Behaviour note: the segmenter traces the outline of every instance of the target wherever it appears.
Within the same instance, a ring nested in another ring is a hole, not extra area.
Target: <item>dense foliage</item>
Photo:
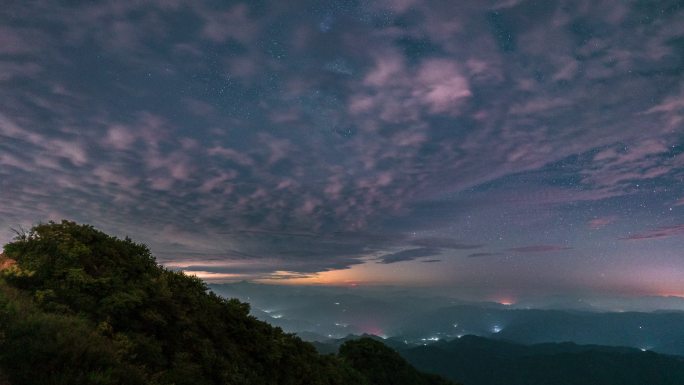
[[[260,384],[374,384],[353,367],[357,359],[348,360],[332,355],[319,355],[312,346],[249,315],[249,306],[236,300],[226,300],[208,291],[204,283],[198,279],[160,267],[146,246],[127,239],[122,240],[103,233],[90,226],[64,221],[39,225],[22,234],[4,248],[5,256],[17,262],[13,266],[5,265],[0,282],[0,372],[4,372],[12,385],[35,384]]]
[[[403,359],[398,353],[380,342],[368,337],[347,341],[340,347],[339,355],[356,369],[369,379],[372,384],[381,385],[447,385],[451,383],[438,376],[421,373],[414,368]]]
[[[684,357],[670,356],[630,348],[583,345],[576,345],[572,343],[552,343],[533,345],[522,345],[472,336],[466,336],[453,341],[417,347],[400,351],[401,355],[417,368],[440,374],[448,378],[457,379],[469,385],[545,385],[549,384],[558,385],[675,385],[684,384]]]

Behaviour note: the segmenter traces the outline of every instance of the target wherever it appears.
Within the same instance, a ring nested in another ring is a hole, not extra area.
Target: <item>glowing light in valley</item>
[[[510,306],[516,303],[516,300],[511,297],[512,296],[505,295],[503,296],[498,296],[494,298],[494,302],[498,303],[498,304],[506,306]]]
[[[366,334],[378,336],[382,336],[385,335],[384,331],[380,328],[376,326],[361,326],[361,330]]]

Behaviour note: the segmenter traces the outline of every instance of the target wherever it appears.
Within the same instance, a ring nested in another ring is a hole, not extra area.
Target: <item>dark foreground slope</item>
[[[406,362],[398,353],[377,340],[368,337],[364,337],[356,340],[350,340],[341,345],[339,351],[339,355],[367,378],[372,384],[381,385],[424,385],[433,384],[437,385],[441,384],[446,385],[450,383],[436,375],[425,374],[420,372]]]
[[[249,316],[249,306],[236,300],[227,300],[212,294],[200,280],[159,267],[147,248],[128,239],[122,240],[107,235],[90,227],[65,221],[37,226],[4,247],[6,257],[17,262],[5,265],[0,282],[0,369],[12,385],[33,384],[276,384],[383,384],[382,379],[392,377],[392,383],[443,384],[443,380],[417,372],[401,359],[386,352],[350,346],[348,354],[320,356],[311,345]],[[367,362],[383,363],[386,357],[393,363],[389,366],[368,367]],[[382,374],[384,369],[392,369],[392,374]],[[404,379],[398,378],[397,373],[411,377]]]
[[[645,385],[684,385],[684,359],[680,357],[662,355],[650,352],[643,352],[637,349],[599,346],[583,346],[570,343],[552,343],[527,346],[472,336],[466,336],[461,339],[403,350],[401,355],[419,369],[441,374],[448,378],[457,379],[468,385],[493,385],[497,384],[518,385]]]

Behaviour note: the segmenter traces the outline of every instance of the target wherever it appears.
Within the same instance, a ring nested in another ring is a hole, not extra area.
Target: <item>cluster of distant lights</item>
[[[445,338],[439,336],[439,333],[436,335],[420,338],[420,342],[424,345],[442,340],[447,340],[454,337],[460,339],[466,334],[462,333],[445,335]],[[283,315],[278,313],[273,314],[274,310],[265,309],[264,312],[274,319],[279,319],[283,317]],[[504,330],[502,326],[495,324],[490,329],[490,333],[497,334]],[[348,328],[350,324],[341,322],[335,322],[334,325],[338,328]],[[505,306],[510,306],[515,303],[511,301],[499,301],[498,303]],[[452,323],[454,328],[459,328],[459,323]],[[336,307],[342,304],[339,302],[332,302]],[[330,338],[336,337],[332,334],[326,335]],[[378,337],[385,338],[389,338],[385,334]],[[646,351],[648,349],[641,349],[642,351]],[[409,343],[405,339],[404,343]]]
[[[454,337],[458,339],[462,338],[466,334],[460,333],[453,335],[447,335],[445,339],[435,335],[427,337],[420,338],[420,342],[425,346],[429,343],[438,342],[442,340],[448,340],[448,337]],[[503,331],[503,327],[495,323],[490,330],[493,334],[497,334]],[[273,310],[268,309],[264,310],[271,318],[278,319],[282,318],[283,314],[272,314]],[[341,322],[335,322],[334,325],[339,328],[348,328],[350,324]],[[651,347],[641,347],[638,349],[642,352],[646,352],[651,350]],[[509,306],[513,304],[512,302],[503,301],[498,303],[502,305]],[[459,328],[459,323],[456,322],[451,325],[455,328]],[[328,338],[334,338],[339,337],[332,334],[327,334]],[[387,339],[388,335],[379,335],[382,339]],[[639,325],[637,329],[643,329],[644,325]],[[339,306],[341,302],[334,302],[334,305]],[[404,344],[408,344],[409,340],[403,340]]]
[[[430,336],[426,337],[420,338],[420,340],[424,346],[429,343],[438,342],[441,340],[446,340],[446,338],[441,338],[438,336]],[[497,334],[504,330],[500,325],[493,325],[490,329],[492,333]],[[264,312],[269,314],[271,318],[278,319],[283,318],[283,314],[271,314],[274,310],[264,310]],[[333,325],[340,328],[346,328],[350,325],[346,323],[337,322]],[[650,347],[642,347],[638,349],[642,352],[650,351]],[[457,334],[455,335],[451,335],[448,337],[455,337],[459,339],[465,335],[463,334]],[[460,324],[456,323],[452,323],[454,328],[458,328]],[[334,338],[335,336],[331,334],[327,334],[328,338]],[[386,339],[389,337],[385,335],[380,335],[381,338]],[[409,343],[407,339],[403,341],[406,345]],[[501,305],[509,305],[511,304],[502,302]],[[340,302],[335,302],[334,305],[340,305]],[[638,328],[643,329],[643,325],[639,325]]]
[[[438,342],[442,340],[448,340],[448,338],[442,338],[438,336],[430,336],[426,337],[420,338],[420,342],[425,346],[429,343]],[[499,325],[495,325],[490,329],[492,333],[496,334],[500,333],[504,329]],[[337,322],[333,324],[340,328],[345,328],[349,327],[349,324],[345,323]],[[271,317],[277,319],[282,318],[282,314],[270,314]],[[450,335],[447,337],[455,337],[458,339],[462,338],[465,334],[457,334],[455,335]],[[638,349],[642,352],[650,351],[651,347],[642,347]],[[341,337],[332,334],[328,334],[327,337],[330,338],[336,338]],[[377,336],[387,340],[388,336],[383,334]],[[456,323],[452,323],[454,328],[458,328],[460,324]],[[267,313],[272,313],[272,310],[263,310]],[[408,340],[404,340],[403,343],[408,345],[409,341]],[[643,325],[639,325],[638,328],[643,329]],[[338,303],[334,303],[337,305]]]
[[[427,345],[428,343],[441,341],[442,340],[448,340],[454,337],[458,339],[462,338],[465,334],[465,331],[462,330],[462,333],[454,334],[446,334],[444,338],[439,336],[439,335],[443,333],[437,333],[437,335],[434,335],[420,338],[419,340],[423,345]],[[489,329],[493,334],[497,334],[503,331],[503,327],[497,324],[495,324]],[[453,323],[452,326],[458,329],[459,327],[459,323]],[[408,341],[404,339],[404,343],[408,343]]]
[[[503,327],[497,324],[496,324],[491,327],[491,332],[496,334],[501,332],[503,329]],[[455,328],[459,328],[459,324],[454,322],[452,326]],[[463,335],[459,335],[457,337],[459,338]]]
[[[281,314],[270,314],[274,311],[272,310],[262,310],[266,313],[269,314],[270,317],[275,319],[279,319],[283,317],[283,315]]]

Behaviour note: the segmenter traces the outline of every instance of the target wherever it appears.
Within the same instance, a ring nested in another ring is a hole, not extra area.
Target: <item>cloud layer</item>
[[[162,262],[196,261],[183,268],[234,277],[305,276],[379,261],[386,265],[421,260],[436,267],[462,258],[537,253],[606,255],[600,247],[575,241],[589,230],[604,244],[631,234],[628,239],[662,238],[678,231],[671,223],[681,223],[684,169],[684,99],[681,7],[665,2],[650,5],[614,1],[546,2],[443,2],[393,1],[348,3],[311,1],[210,3],[150,0],[65,5],[44,1],[15,3],[0,12],[0,224],[3,228],[68,217],[149,243]],[[641,220],[657,230],[642,232]]]

